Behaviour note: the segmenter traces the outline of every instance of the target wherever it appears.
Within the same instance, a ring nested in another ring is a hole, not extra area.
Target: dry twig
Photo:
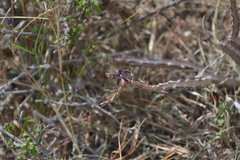
[[[234,0],[230,0],[231,15],[232,19],[232,31],[227,41],[223,42],[224,41],[220,42],[220,45],[223,51],[229,55],[236,63],[239,67],[240,65],[240,39],[238,38],[239,30],[240,19],[238,13],[238,11],[236,5],[236,1]]]

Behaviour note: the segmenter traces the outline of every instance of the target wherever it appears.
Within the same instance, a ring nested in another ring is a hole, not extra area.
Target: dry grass
[[[130,71],[134,74],[133,78],[146,84],[157,84],[171,81],[193,79],[213,75],[224,80],[230,79],[234,82],[239,83],[239,69],[233,60],[223,52],[219,46],[219,41],[224,39],[231,31],[229,0],[194,0],[136,1],[132,0],[126,1],[101,0],[102,13],[96,12],[92,7],[82,6],[75,2],[67,2],[63,0],[37,2],[30,0],[23,3],[17,2],[11,7],[10,3],[0,7],[5,10],[1,16],[0,53],[0,96],[1,148],[0,157],[4,159],[29,158],[33,159],[35,150],[41,159],[49,157],[53,159],[131,159],[135,160],[152,159],[160,159],[164,160],[177,159],[239,159],[239,114],[233,103],[238,101],[239,89],[237,85],[222,85],[215,83],[203,88],[178,88],[151,92],[125,85],[116,99],[111,103],[102,107],[99,103],[112,98],[113,93],[105,92],[105,89],[114,89],[119,88],[115,80],[106,79],[105,73],[115,73],[121,68]],[[166,61],[160,66],[146,61],[155,59],[183,63],[193,67],[170,66]],[[26,145],[38,146],[33,149],[20,147]],[[138,58],[138,62],[126,61],[131,58]],[[234,100],[226,103],[226,95]],[[122,62],[116,59],[122,57]],[[90,16],[85,15],[89,11]]]

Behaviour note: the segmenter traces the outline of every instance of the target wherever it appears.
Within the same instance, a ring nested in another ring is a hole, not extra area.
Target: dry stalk
[[[118,84],[119,86],[117,89],[113,90],[108,90],[106,91],[114,92],[113,97],[108,100],[101,103],[99,105],[104,106],[114,101],[120,93],[125,84],[152,92],[160,92],[163,90],[169,89],[186,88],[193,88],[191,89],[207,87],[212,84],[216,84],[218,86],[231,86],[233,87],[240,86],[240,81],[235,80],[225,77],[212,74],[211,76],[209,73],[203,78],[199,78],[191,80],[187,80],[169,81],[164,83],[160,83],[156,85],[152,85],[145,83],[140,82],[138,81],[134,81],[132,75],[129,79],[125,74],[122,73],[131,73],[128,71],[123,71],[121,68],[118,73],[110,74],[112,73],[106,73],[106,77],[113,79],[117,79]],[[174,67],[189,68],[191,68],[195,70],[199,70],[200,69],[189,65],[186,65],[182,62],[181,62],[174,64],[175,63],[169,61],[167,62],[160,61],[156,61],[156,63],[151,63],[149,62],[153,60],[142,60],[140,63],[139,60],[133,59],[128,61],[129,63],[129,61],[133,62],[133,60],[136,62],[143,64],[144,63],[145,64],[149,63],[149,64],[162,65]],[[127,61],[127,59],[123,59],[121,60]]]
[[[115,62],[125,63],[138,66],[141,66],[139,65],[147,67],[151,66],[151,67],[153,66],[162,68],[166,68],[181,69],[191,70],[195,71],[199,71],[203,70],[203,68],[197,65],[185,62],[178,61],[172,60],[165,60],[161,59],[157,60],[141,59],[137,58],[113,58],[114,62]]]
[[[217,73],[217,71],[209,69],[206,67],[204,68],[195,64],[190,63],[186,62],[177,61],[173,60],[162,60],[164,59],[157,60],[153,60],[134,58],[114,58],[114,62],[120,63],[124,63],[129,64],[135,66],[155,67],[163,68],[182,69],[187,70],[191,70],[199,73],[198,74],[196,77],[197,78],[203,78],[208,79],[213,83],[214,83],[219,86],[232,87],[240,86],[240,81],[236,80],[233,79],[220,74],[221,73]],[[192,87],[188,87],[186,88],[190,88]]]
[[[202,79],[191,80],[187,80],[169,81],[164,83],[160,83],[156,85],[151,85],[143,83],[136,81],[130,81],[128,84],[132,86],[136,87],[153,92],[161,92],[161,90],[171,89],[182,88],[200,88],[205,87],[213,83],[210,81],[212,80],[204,78]]]
[[[220,45],[223,51],[229,55],[236,63],[239,67],[240,65],[240,39],[238,38],[239,30],[240,19],[238,13],[238,11],[236,5],[236,1],[234,0],[230,0],[231,15],[232,19],[232,29],[231,33],[228,38],[229,39],[223,42],[220,42]]]

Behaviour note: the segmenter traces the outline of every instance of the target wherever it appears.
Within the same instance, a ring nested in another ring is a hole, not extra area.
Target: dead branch
[[[231,15],[232,19],[232,30],[230,36],[228,40],[224,42],[220,42],[220,46],[224,52],[228,54],[236,63],[239,67],[240,65],[240,39],[238,38],[239,30],[240,19],[238,13],[238,11],[236,5],[236,1],[234,0],[230,0]]]
[[[114,74],[106,73],[106,77],[113,79],[119,78],[117,80],[117,82],[122,79],[123,83],[118,83],[119,86],[117,89],[113,90],[108,90],[116,93],[110,99],[99,104],[102,106],[104,106],[114,101],[116,98],[120,93],[125,84],[129,85],[130,86],[135,87],[146,90],[152,92],[160,92],[163,90],[171,89],[184,88],[189,88],[193,89],[206,87],[212,84],[216,84],[218,86],[231,86],[233,87],[240,86],[240,81],[238,81],[225,77],[214,75],[210,75],[203,77],[205,78],[200,78],[192,80],[187,80],[169,81],[164,83],[160,83],[156,85],[151,85],[137,81],[134,81],[132,76],[131,78],[133,79],[129,79],[123,75],[122,75],[118,73],[127,72],[131,73],[128,71],[124,71],[120,69],[119,72]]]
[[[165,60],[161,59],[157,60],[141,59],[137,58],[113,58],[114,62],[118,62],[130,64],[136,66],[134,65],[139,66],[139,65],[148,67],[151,66],[159,67],[164,68],[182,69],[197,71],[199,71],[203,70],[203,68],[197,65],[185,62],[178,61],[172,60]]]
[[[239,24],[240,22],[238,12],[236,5],[236,1],[234,0],[230,0],[230,5],[232,20],[232,30],[231,37],[237,38],[238,37],[239,29]]]

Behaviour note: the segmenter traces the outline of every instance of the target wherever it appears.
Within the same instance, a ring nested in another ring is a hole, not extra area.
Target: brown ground
[[[6,127],[2,130],[0,148],[3,159],[13,159],[17,157],[21,159],[38,157],[45,160],[49,155],[54,159],[64,158],[69,159],[132,159],[137,160],[204,159],[239,159],[239,113],[232,103],[226,103],[226,96],[231,97],[234,101],[238,101],[239,86],[234,84],[213,84],[203,88],[178,88],[151,92],[138,88],[125,85],[119,95],[110,103],[104,106],[100,106],[101,102],[111,99],[115,93],[109,93],[105,89],[118,89],[117,80],[107,79],[104,73],[117,73],[120,68],[131,71],[134,79],[151,85],[171,81],[193,79],[197,76],[204,77],[207,72],[218,77],[229,78],[239,84],[239,70],[234,61],[220,49],[219,44],[231,31],[229,0],[161,0],[150,1],[118,0],[100,0],[100,6],[102,13],[97,12],[95,7],[86,1],[85,5],[75,1],[68,4],[63,0],[37,2],[30,0],[15,3],[10,11],[11,3],[7,0],[2,0],[1,12],[0,53],[0,108],[1,114],[0,118],[1,126]],[[166,61],[161,66],[151,63],[145,64],[149,60],[170,60],[170,62],[182,62],[195,66],[199,66],[199,70],[179,66],[169,67]],[[27,148],[19,148],[22,144],[11,143],[9,136],[3,130],[7,131],[26,144]],[[136,63],[123,61],[130,58],[138,58]],[[116,62],[116,58],[125,58],[120,61]],[[31,136],[35,136],[35,140]]]

